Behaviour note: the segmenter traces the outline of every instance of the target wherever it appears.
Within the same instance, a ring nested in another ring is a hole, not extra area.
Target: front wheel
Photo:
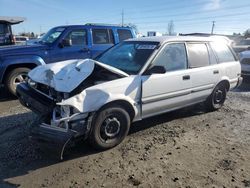
[[[99,112],[94,120],[93,119],[91,134],[90,132],[89,138],[91,145],[97,149],[99,149],[103,150],[111,148],[117,145],[122,142],[127,135],[129,131],[130,125],[130,117],[127,111],[122,108],[123,107],[115,106],[111,106],[106,108],[105,108]]]
[[[8,74],[5,81],[5,85],[7,89],[11,94],[16,95],[16,89],[17,85],[23,82],[27,79],[28,75],[27,77],[29,71],[31,70],[28,68],[22,67],[24,68],[18,68],[14,69],[8,73]]]
[[[223,105],[225,101],[227,92],[226,87],[222,84],[218,84],[220,85],[217,85],[214,89],[212,93],[208,98],[206,101],[206,107],[207,107],[209,111],[214,111],[220,109]]]

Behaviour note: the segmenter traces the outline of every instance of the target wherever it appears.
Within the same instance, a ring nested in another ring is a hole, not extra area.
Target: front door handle
[[[219,70],[215,70],[214,69],[213,74],[219,74]]]
[[[184,75],[183,78],[183,80],[190,80],[190,75]]]
[[[86,52],[89,52],[91,50],[88,48],[83,48],[79,51],[84,53]]]

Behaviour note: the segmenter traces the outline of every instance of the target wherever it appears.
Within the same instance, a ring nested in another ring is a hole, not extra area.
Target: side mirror
[[[164,74],[166,71],[165,67],[161,66],[154,66],[152,67],[145,72],[146,75],[157,74]]]
[[[72,40],[70,39],[64,39],[60,42],[62,43],[59,43],[59,45],[61,48],[65,47],[72,46]]]

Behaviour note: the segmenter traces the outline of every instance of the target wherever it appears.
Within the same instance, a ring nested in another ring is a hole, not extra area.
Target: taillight
[[[15,36],[13,35],[9,36],[11,37],[11,43],[15,44],[16,42]]]

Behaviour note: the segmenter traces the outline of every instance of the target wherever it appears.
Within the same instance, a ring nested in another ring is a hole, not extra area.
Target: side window
[[[92,29],[92,33],[93,41],[94,44],[114,44],[114,38],[113,40],[112,30],[104,29]]]
[[[65,38],[66,39],[71,40],[72,44],[72,46],[82,46],[87,44],[87,34],[86,30],[80,29],[76,30],[74,30],[69,33]]]
[[[215,53],[218,59],[219,63],[226,62],[235,61],[235,58],[231,51],[227,45],[222,43],[210,42],[211,46]]]
[[[195,68],[207,66],[209,65],[209,57],[207,48],[206,44],[202,43],[188,43],[187,46],[188,52],[189,68]]]
[[[117,29],[118,34],[119,38],[119,40],[120,42],[130,38],[133,38],[132,35],[131,31],[126,29]]]
[[[186,55],[185,44],[181,43],[173,43],[165,46],[164,48],[156,58],[154,61],[153,66],[164,66],[167,72],[169,71],[182,70],[187,68],[187,60]]]

